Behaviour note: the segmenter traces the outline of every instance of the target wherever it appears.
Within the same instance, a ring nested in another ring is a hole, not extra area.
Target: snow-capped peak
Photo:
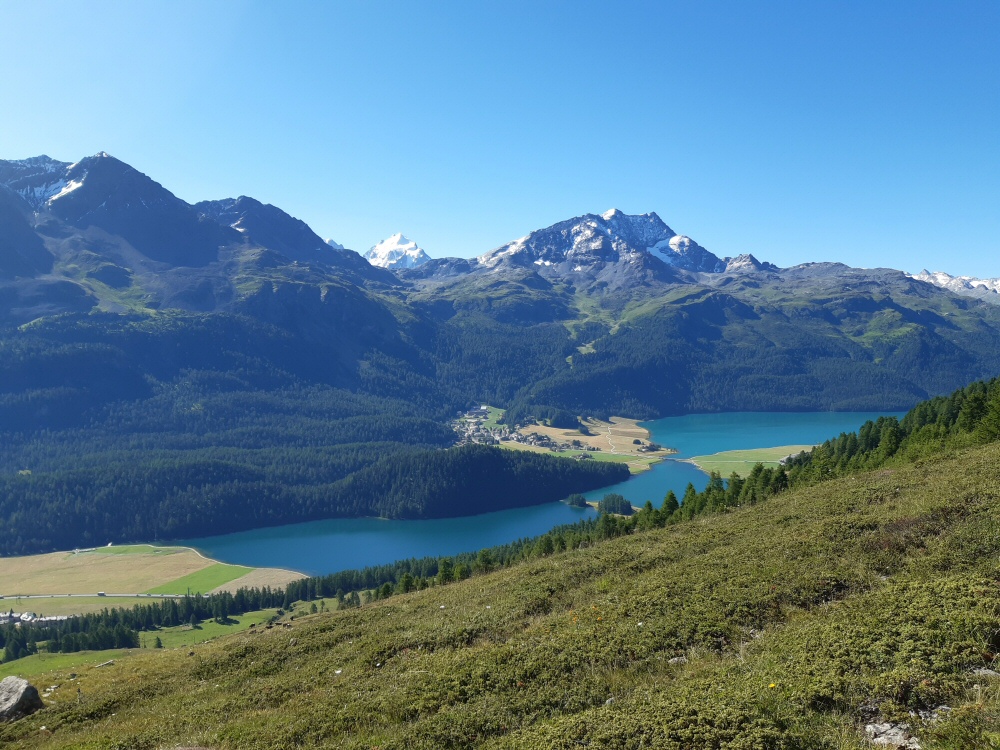
[[[970,276],[953,276],[945,272],[938,271],[932,273],[925,269],[919,273],[910,277],[920,281],[924,281],[960,294],[975,296],[986,293],[1000,294],[1000,278],[982,279]]]
[[[497,248],[479,257],[477,262],[492,270],[507,265],[557,267],[567,264],[567,268],[597,267],[621,262],[640,263],[646,253],[672,266],[690,271],[719,273],[725,270],[725,263],[689,238],[677,234],[654,213],[631,215],[614,208],[599,214],[587,214],[535,231],[520,239]]]
[[[327,245],[334,249],[339,250],[346,250],[345,246],[335,241],[331,238],[325,238],[324,240]]]
[[[50,199],[61,192],[67,187],[68,173],[72,165],[55,160],[43,155],[20,160],[8,161],[0,161],[0,182],[22,197],[35,210],[42,210]]]
[[[414,268],[430,260],[429,256],[414,242],[408,239],[400,233],[396,233],[372,247],[364,256],[372,265],[387,268]]]

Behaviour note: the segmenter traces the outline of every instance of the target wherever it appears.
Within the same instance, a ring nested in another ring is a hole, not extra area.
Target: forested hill
[[[313,465],[323,466],[323,452],[274,451],[270,459],[276,466],[254,469],[224,458],[225,451],[205,451],[203,458],[148,457],[144,461],[0,477],[0,555],[20,554],[41,550],[66,549],[139,539],[154,540],[207,535],[340,516],[378,516],[390,518],[423,518],[471,515],[561,500],[574,492],[583,492],[625,480],[629,473],[624,463],[583,461],[474,445],[449,450],[397,451],[338,481],[295,475]],[[354,448],[362,454],[355,465],[371,461],[380,444]]]
[[[377,515],[395,518],[419,518],[452,517],[539,504],[623,481],[630,475],[624,463],[597,461],[577,461],[518,451],[504,450],[482,445],[470,445],[461,448],[431,453],[409,454],[384,459],[351,475],[335,491],[336,500],[358,513],[376,511]]]
[[[976,382],[947,396],[942,396],[919,403],[900,420],[887,417],[863,425],[858,432],[842,434],[825,442],[811,451],[790,459],[787,464],[793,482],[813,481],[879,467],[913,462],[939,453],[994,442],[1000,440],[1000,377],[986,382]]]

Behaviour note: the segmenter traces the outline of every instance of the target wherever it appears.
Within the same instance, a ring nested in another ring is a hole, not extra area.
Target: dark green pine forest
[[[167,311],[149,315],[94,313],[47,318],[0,332],[0,536],[3,555],[136,540],[163,540],[338,516],[375,515],[400,518],[447,516],[550,501],[619,481],[619,469],[525,456],[495,458],[496,451],[444,452],[456,439],[447,421],[472,404],[489,403],[508,408],[507,421],[618,415],[644,418],[719,410],[897,409],[1000,368],[1000,319],[995,308],[951,296],[928,301],[951,312],[950,326],[936,331],[906,320],[889,297],[867,312],[845,312],[860,302],[795,299],[796,321],[785,303],[753,307],[727,292],[706,290],[692,298],[664,300],[651,312],[622,310],[617,325],[544,320],[505,322],[450,302],[447,310],[407,317],[425,304],[416,297],[399,309],[398,293],[363,294],[397,313],[377,331],[347,332],[327,322],[334,335],[324,337],[246,314]],[[899,325],[881,338],[871,332],[889,318]],[[441,478],[457,471],[454,485]],[[910,310],[910,318],[933,317]]]

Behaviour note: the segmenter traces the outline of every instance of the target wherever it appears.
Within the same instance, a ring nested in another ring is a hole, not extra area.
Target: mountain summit
[[[558,267],[562,270],[578,272],[610,263],[631,262],[642,263],[649,255],[673,267],[693,272],[722,273],[726,267],[725,262],[686,236],[677,234],[655,213],[628,215],[617,209],[612,209],[602,214],[588,214],[560,222],[547,228],[534,231],[526,236],[495,249],[477,258],[481,265],[492,268],[504,265]]]
[[[332,247],[322,239],[304,222],[291,216],[281,209],[246,196],[201,202],[194,206],[201,214],[248,237],[255,243],[281,254],[290,260],[303,262],[318,261],[330,262]]]
[[[372,265],[384,268],[414,268],[427,262],[431,259],[417,244],[404,236],[399,232],[373,246],[364,256]]]

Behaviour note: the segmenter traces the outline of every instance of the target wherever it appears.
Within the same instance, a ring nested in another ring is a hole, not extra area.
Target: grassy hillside
[[[13,748],[161,748],[195,744],[215,748],[539,748],[862,748],[865,722],[905,718],[926,747],[959,748],[995,747],[1000,741],[1000,679],[971,672],[991,665],[1000,642],[1000,445],[994,444],[783,493],[766,503],[547,557],[511,569],[341,612],[308,616],[285,628],[227,638],[192,649],[170,649],[120,659],[112,666],[36,677],[36,684],[59,686],[45,712],[0,729],[0,743]]]

